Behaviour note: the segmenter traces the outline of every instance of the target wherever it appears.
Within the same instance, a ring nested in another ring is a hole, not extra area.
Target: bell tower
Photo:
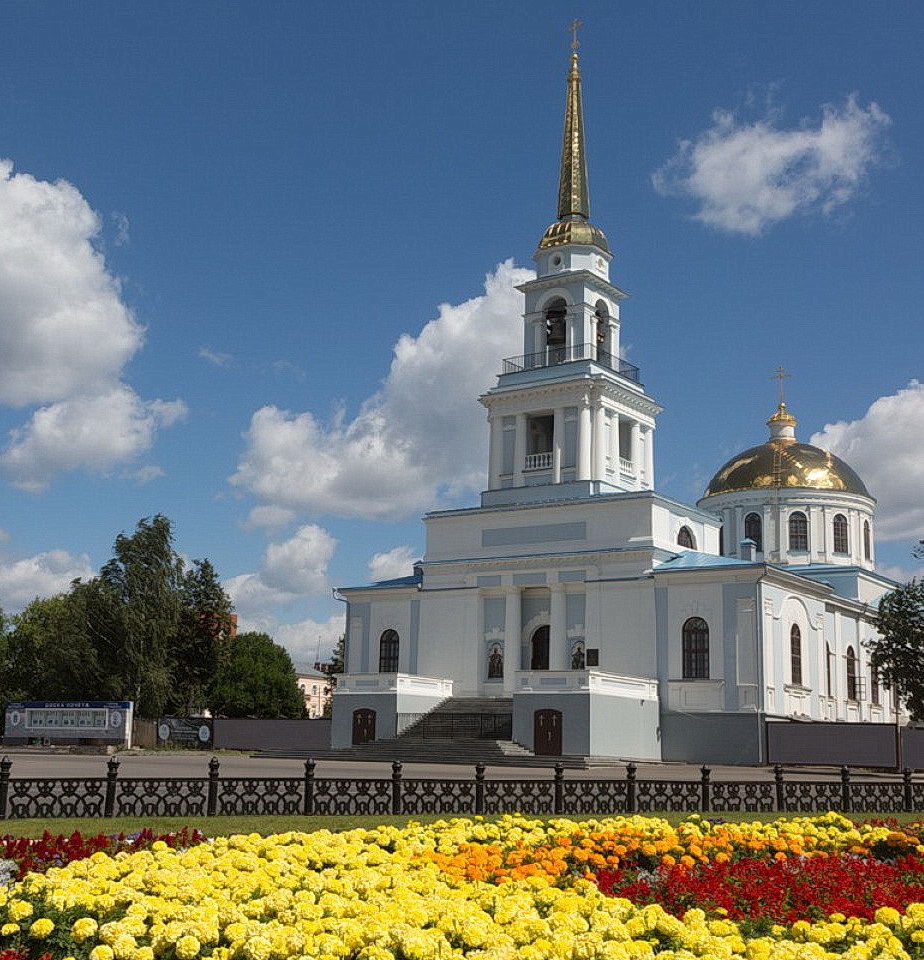
[[[591,223],[579,63],[575,21],[567,92],[558,195],[558,217],[543,234],[534,257],[538,276],[517,288],[526,295],[523,322],[523,355],[505,359],[497,385],[479,399],[487,409],[490,428],[489,481],[481,500],[484,506],[567,499],[605,493],[650,490],[654,487],[653,434],[660,406],[644,392],[638,368],[621,358],[619,341],[619,304],[627,295],[609,281],[609,266],[613,257],[604,231]]]

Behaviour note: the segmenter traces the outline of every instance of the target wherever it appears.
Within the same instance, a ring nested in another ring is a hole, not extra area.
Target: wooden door
[[[376,711],[369,709],[360,709],[353,712],[352,744],[356,745],[370,742],[375,740],[376,717]]]
[[[552,709],[535,711],[534,716],[534,753],[539,756],[562,756],[562,712]]]

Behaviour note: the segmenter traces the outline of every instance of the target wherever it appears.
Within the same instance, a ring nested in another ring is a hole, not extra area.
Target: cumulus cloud
[[[12,431],[10,444],[0,458],[0,462],[15,485],[34,493],[46,488],[57,473],[90,466],[95,472],[104,473],[117,464],[134,458],[151,447],[157,429],[174,423],[185,415],[186,408],[182,401],[143,401],[126,384],[113,384],[109,389],[96,394],[79,396],[38,409],[26,426]]]
[[[924,385],[915,379],[895,394],[877,399],[859,420],[827,424],[822,431],[811,436],[810,443],[827,449],[847,462],[861,477],[872,495],[877,498],[876,533],[878,539],[915,541],[924,537],[924,500],[921,495],[924,485],[924,404]]]
[[[855,197],[871,167],[882,160],[885,149],[885,132],[892,121],[875,102],[864,108],[852,95],[841,105],[824,105],[819,123],[804,120],[794,129],[780,129],[778,114],[772,113],[750,124],[744,123],[731,111],[717,110],[713,116],[713,125],[694,140],[681,141],[676,155],[651,176],[656,189],[663,194],[693,198],[699,206],[694,218],[718,230],[756,236],[772,225],[799,213],[818,211],[829,213]]]
[[[324,593],[329,589],[327,568],[336,548],[336,540],[322,528],[313,524],[307,524],[298,529],[292,537],[280,543],[271,543],[267,548],[259,571],[236,576],[224,582],[224,587],[233,601],[239,617],[249,622],[259,622],[266,619],[274,607],[291,603],[308,596]]]
[[[419,556],[410,546],[399,546],[389,551],[374,554],[368,565],[372,582],[375,582],[409,576],[413,573],[413,564]]]
[[[507,260],[486,277],[485,294],[458,305],[442,304],[437,319],[428,322],[418,336],[403,335],[395,346],[390,370],[381,390],[368,398],[351,421],[343,413],[324,423],[309,412],[295,413],[267,405],[253,414],[246,438],[246,449],[230,482],[256,496],[259,501],[286,509],[371,518],[400,518],[433,506],[443,498],[458,497],[483,488],[487,430],[484,410],[473,398],[494,384],[499,358],[521,352],[521,297],[513,288],[534,275]]]
[[[17,485],[34,491],[44,488],[58,471],[79,468],[106,471],[119,462],[132,459],[152,445],[157,428],[175,422],[185,409],[180,402],[143,401],[120,379],[124,367],[142,345],[145,333],[123,301],[119,281],[109,273],[97,245],[101,231],[100,220],[76,188],[65,181],[50,183],[13,170],[12,162],[0,159],[0,404],[15,407],[41,406],[24,425],[14,430],[0,461]],[[120,215],[120,232],[128,222]]]
[[[0,563],[0,605],[7,614],[19,612],[37,597],[46,597],[68,591],[73,580],[77,578],[88,580],[96,575],[87,555],[83,554],[76,557],[64,550],[56,549],[27,558]]]
[[[295,519],[296,513],[292,510],[269,504],[255,507],[251,510],[245,524],[245,528],[252,529],[281,530],[289,526]]]

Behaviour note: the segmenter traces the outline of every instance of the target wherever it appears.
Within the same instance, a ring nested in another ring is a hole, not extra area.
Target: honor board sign
[[[134,704],[130,701],[104,701],[64,702],[41,701],[37,702],[12,702],[7,704],[5,713],[4,742],[68,742],[91,740],[130,746]]]

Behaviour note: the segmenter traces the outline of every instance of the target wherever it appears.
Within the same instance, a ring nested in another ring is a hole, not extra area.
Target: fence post
[[[392,794],[391,811],[392,815],[401,815],[403,812],[402,797],[402,773],[403,765],[401,761],[395,760],[392,764]]]
[[[841,767],[840,775],[841,779],[841,796],[842,812],[847,813],[851,811],[852,804],[851,803],[850,778],[849,768],[845,765]]]
[[[0,819],[6,819],[8,814],[7,808],[10,774],[12,762],[8,756],[4,756],[0,762]]]
[[[633,814],[637,812],[636,773],[637,768],[635,762],[629,762],[626,767],[627,791],[627,812]]]
[[[903,771],[903,806],[904,812],[913,813],[912,771],[909,767],[905,767]]]
[[[475,764],[475,792],[474,811],[475,815],[484,815],[485,783],[485,773],[486,767],[484,763],[480,761]]]
[[[219,772],[220,762],[214,755],[209,762],[208,769],[207,807],[206,816],[212,816],[216,815],[217,809],[218,774]]]
[[[774,765],[774,776],[776,791],[776,812],[786,812],[786,807],[783,774],[783,769],[782,764],[778,763]]]
[[[304,787],[304,796],[303,811],[304,815],[309,816],[314,815],[314,777],[316,762],[314,759],[309,757],[305,762]]]
[[[115,809],[115,800],[116,784],[120,762],[118,758],[113,756],[109,760],[107,764],[107,775],[105,791],[104,808],[104,817],[113,817]]]
[[[564,811],[563,789],[564,771],[564,764],[561,762],[556,762],[554,769],[554,813],[560,816]]]
[[[710,781],[711,775],[711,770],[705,763],[701,768],[701,812],[705,813],[711,809],[711,785]]]

